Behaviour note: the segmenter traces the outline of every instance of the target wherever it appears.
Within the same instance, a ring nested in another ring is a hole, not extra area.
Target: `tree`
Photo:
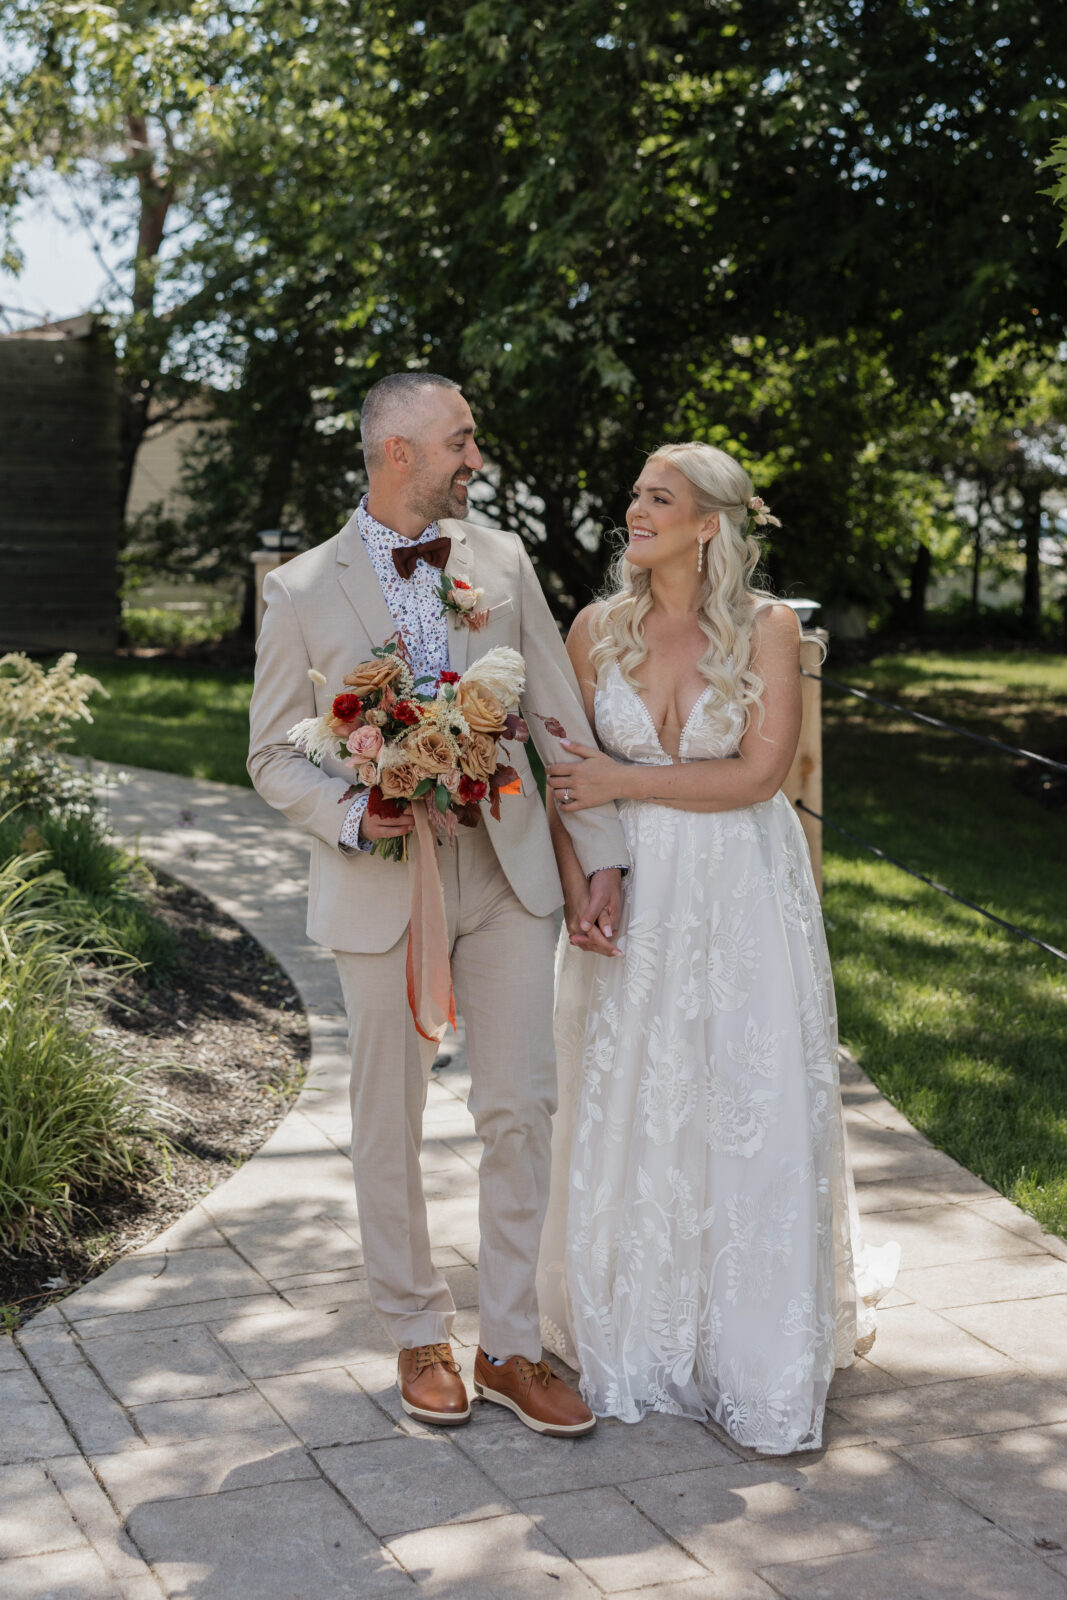
[[[682,429],[747,450],[789,521],[772,554],[782,577],[884,606],[910,590],[916,606],[945,531],[945,492],[923,429],[947,382],[962,388],[995,349],[1022,348],[1040,362],[1065,334],[1067,289],[1054,257],[1055,211],[1038,196],[1038,163],[1063,127],[1065,26],[1058,0],[710,0],[686,9],[656,0],[476,0],[447,7],[406,0],[365,0],[328,9],[274,0],[218,11],[202,3],[161,14],[124,3],[112,14],[126,43],[117,55],[52,0],[36,15],[8,1],[8,27],[32,42],[39,74],[57,37],[81,74],[103,49],[91,111],[67,110],[73,149],[99,141],[136,88],[148,126],[171,129],[176,196],[196,224],[157,260],[156,373],[220,382],[227,425],[195,468],[200,507],[187,533],[198,549],[244,550],[258,519],[286,520],[324,538],[354,497],[355,417],[364,389],[383,369],[428,366],[460,376],[483,423],[499,515],[526,533],[561,611],[583,601],[602,568],[601,528],[618,520],[643,451]],[[7,147],[6,170],[32,163],[25,129]]]

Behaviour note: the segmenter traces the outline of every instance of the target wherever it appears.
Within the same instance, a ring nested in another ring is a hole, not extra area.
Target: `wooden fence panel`
[[[0,649],[42,652],[70,649],[86,653],[108,653],[115,648],[118,610],[118,425],[115,357],[109,339],[96,331],[83,338],[16,337],[0,339]]]

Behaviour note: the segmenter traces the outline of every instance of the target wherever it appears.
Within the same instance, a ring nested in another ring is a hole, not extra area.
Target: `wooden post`
[[[813,811],[822,814],[821,684],[817,677],[802,677],[802,725],[796,755],[783,788],[791,803],[801,800]],[[821,898],[822,892],[822,825],[806,812],[800,810],[799,815],[808,844],[814,878]],[[816,674],[820,671],[821,645],[826,646],[828,635],[825,629],[811,629],[804,632],[801,643],[800,664],[806,672]]]
[[[254,642],[258,640],[266,605],[263,594],[263,588],[266,575],[292,559],[297,551],[255,550],[251,557],[254,569],[255,605]]]

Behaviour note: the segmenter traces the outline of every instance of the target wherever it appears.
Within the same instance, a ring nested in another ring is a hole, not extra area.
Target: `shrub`
[[[215,601],[205,611],[185,612],[159,607],[124,607],[123,624],[130,645],[168,649],[214,642],[236,631],[241,621],[238,607]]]
[[[88,780],[61,758],[60,749],[71,741],[71,728],[78,720],[92,722],[87,700],[93,692],[107,693],[94,677],[75,671],[77,656],[66,652],[49,671],[20,651],[0,656],[0,807],[30,806],[44,810],[87,809],[91,802]]]
[[[150,1128],[134,1072],[121,1067],[95,1036],[89,1007],[86,962],[104,959],[117,971],[132,964],[116,949],[84,935],[74,956],[59,910],[65,887],[59,875],[41,871],[41,856],[17,857],[0,866],[0,1238],[24,1246],[54,1230],[65,1231],[83,1193],[100,1183],[133,1175],[141,1158],[141,1138]]]

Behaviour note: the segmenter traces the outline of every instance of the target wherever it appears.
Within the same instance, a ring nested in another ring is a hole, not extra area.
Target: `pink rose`
[[[455,795],[458,791],[460,783],[462,778],[462,774],[458,768],[453,768],[440,776],[439,780],[448,790],[451,795]]]
[[[363,761],[373,760],[379,753],[383,744],[383,738],[379,729],[372,726],[362,726],[348,735],[346,745],[349,752]]]
[[[372,787],[376,784],[378,779],[377,766],[373,761],[367,761],[358,767],[357,778],[360,783]]]

